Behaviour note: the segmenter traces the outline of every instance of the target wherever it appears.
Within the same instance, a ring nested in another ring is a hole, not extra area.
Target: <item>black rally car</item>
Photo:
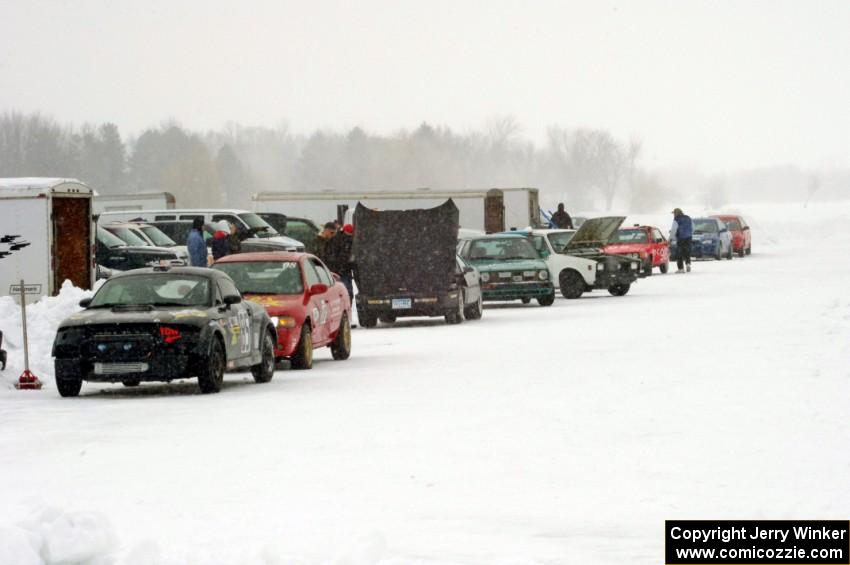
[[[141,381],[162,381],[196,377],[203,393],[219,392],[225,370],[251,369],[256,382],[268,382],[273,376],[276,332],[263,306],[243,300],[232,280],[224,273],[212,269],[191,267],[154,267],[121,273],[107,280],[93,297],[79,303],[86,309],[62,321],[53,345],[56,383],[61,396],[76,396],[80,392],[82,381],[121,382],[128,386],[138,385]]]

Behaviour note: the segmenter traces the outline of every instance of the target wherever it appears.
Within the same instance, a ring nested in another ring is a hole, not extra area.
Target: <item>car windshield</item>
[[[639,229],[622,229],[617,231],[615,235],[611,239],[610,243],[646,243],[649,241],[646,231]]]
[[[565,248],[574,235],[575,231],[571,231],[567,232],[559,232],[549,233],[547,236],[552,247],[557,253],[561,253]]]
[[[468,251],[468,258],[472,261],[501,260],[540,259],[540,257],[538,253],[527,239],[518,237],[508,237],[504,238],[494,238],[473,240]]]
[[[718,226],[716,220],[694,220],[694,233],[718,233]]]
[[[266,238],[279,236],[279,233],[259,216],[254,213],[242,213],[238,215],[252,230],[257,237]]]
[[[228,274],[242,294],[299,294],[303,293],[303,287],[300,266],[296,261],[247,261],[245,262],[228,262],[215,264],[214,268]]]
[[[739,221],[735,219],[731,219],[727,220],[723,220],[727,226],[729,230],[736,231],[741,231],[741,225]]]
[[[106,229],[118,237],[129,245],[136,246],[150,246],[149,242],[145,240],[138,235],[130,228],[117,226],[107,226]]]
[[[140,226],[140,230],[157,246],[164,247],[173,247],[178,244],[159,229],[153,226]]]
[[[127,247],[127,243],[123,240],[102,227],[98,227],[97,232],[97,242],[109,248]]]
[[[209,281],[206,277],[153,272],[140,275],[118,277],[107,280],[94,296],[89,307],[136,306],[153,306],[157,307],[178,306],[210,307],[211,302]]]

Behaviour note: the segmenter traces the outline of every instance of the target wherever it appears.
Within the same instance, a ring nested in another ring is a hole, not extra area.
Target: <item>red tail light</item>
[[[159,328],[161,336],[166,344],[170,344],[175,342],[181,339],[181,334],[179,330],[172,328],[163,326]]]

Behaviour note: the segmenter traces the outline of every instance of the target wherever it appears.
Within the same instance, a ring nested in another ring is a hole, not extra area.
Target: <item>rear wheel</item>
[[[311,330],[309,324],[304,324],[302,327],[298,347],[295,354],[291,359],[291,365],[293,369],[306,370],[312,368],[313,356],[313,347]]]
[[[571,299],[577,299],[583,294],[585,285],[584,281],[580,274],[574,271],[565,271],[561,273],[559,278],[560,290],[564,298]]]
[[[223,378],[226,362],[224,350],[221,342],[217,337],[213,337],[209,353],[206,359],[202,361],[202,365],[198,377],[198,382],[201,392],[205,394],[219,392],[223,383]]]
[[[550,306],[554,303],[555,299],[554,289],[551,294],[541,298],[538,298],[537,301],[540,306]]]
[[[337,334],[335,339],[331,345],[331,351],[333,359],[338,360],[344,360],[349,358],[351,351],[351,330],[350,323],[346,314],[343,314]]]
[[[476,320],[481,319],[483,312],[483,300],[481,294],[479,294],[478,300],[472,305],[466,307],[464,311],[464,317],[468,320]]]
[[[611,286],[608,290],[611,295],[616,296],[623,296],[629,292],[630,288],[630,284],[620,284]]]
[[[55,366],[55,379],[57,388],[61,397],[74,397],[78,396],[82,385],[82,379],[78,377],[77,373],[61,369],[56,363]]]
[[[274,348],[274,339],[270,333],[266,332],[262,342],[261,359],[260,363],[251,367],[251,371],[256,383],[266,383],[270,381],[274,374],[275,363]]]
[[[463,320],[464,305],[463,292],[459,287],[457,294],[457,302],[451,311],[447,312],[445,315],[445,321],[449,324],[460,324]]]

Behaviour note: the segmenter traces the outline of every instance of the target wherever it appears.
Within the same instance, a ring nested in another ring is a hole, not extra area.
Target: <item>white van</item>
[[[161,210],[113,211],[101,213],[98,219],[98,224],[103,225],[116,221],[135,221],[148,222],[182,220],[192,221],[196,218],[202,218],[206,224],[215,223],[223,220],[236,225],[240,232],[259,238],[287,245],[287,251],[304,251],[306,247],[303,243],[280,234],[271,226],[255,213],[250,211],[234,209],[163,209]]]

